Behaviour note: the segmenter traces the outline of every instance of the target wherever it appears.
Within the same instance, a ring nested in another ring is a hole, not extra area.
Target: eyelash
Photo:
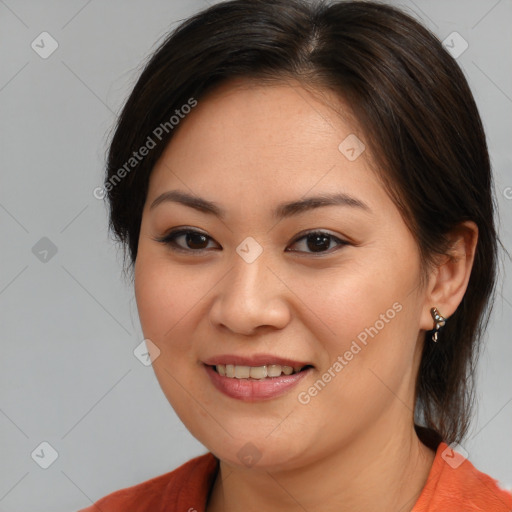
[[[162,237],[153,238],[154,240],[168,246],[171,250],[184,253],[202,253],[210,249],[205,248],[196,250],[188,248],[181,247],[176,244],[176,239],[181,236],[189,234],[202,235],[210,240],[214,240],[204,233],[193,229],[185,229],[181,228],[170,232]],[[310,236],[317,235],[324,236],[332,241],[338,242],[338,248],[344,246],[349,245],[349,242],[341,239],[325,231],[318,230],[314,231],[310,231],[303,234],[292,242],[292,245],[296,244],[297,242]],[[309,252],[293,250],[287,252],[303,253],[315,255],[330,254],[335,251],[330,249],[326,251],[314,252]],[[338,250],[336,247],[334,250]]]

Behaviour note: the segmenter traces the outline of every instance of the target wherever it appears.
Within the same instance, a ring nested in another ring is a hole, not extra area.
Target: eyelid
[[[190,254],[201,254],[212,249],[205,248],[195,250],[182,247],[175,244],[175,239],[181,236],[191,233],[205,236],[210,241],[215,241],[212,237],[206,233],[195,228],[184,226],[177,228],[173,228],[160,237],[151,237],[156,241],[167,245],[174,251]],[[338,242],[338,247],[346,246],[352,243],[337,236],[331,233],[327,230],[318,228],[319,229],[314,229],[306,230],[297,234],[293,240],[289,245],[293,245],[309,235],[314,235],[316,234],[329,236],[331,240]],[[316,256],[320,256],[331,253],[338,249],[331,249],[327,251],[321,251],[317,253],[293,250],[289,250],[286,252],[291,252]]]
[[[199,254],[212,249],[202,249],[194,250],[185,248],[180,246],[175,243],[175,239],[187,234],[191,233],[205,236],[210,241],[214,241],[214,239],[206,233],[195,228],[185,226],[181,226],[183,227],[174,228],[166,232],[163,236],[159,237],[151,237],[156,241],[168,246],[174,251],[190,254]]]
[[[293,252],[301,255],[305,255],[317,257],[321,257],[323,255],[330,255],[341,247],[348,245],[351,245],[349,241],[339,237],[339,236],[333,234],[328,230],[319,228],[317,229],[307,230],[302,232],[298,234],[290,244],[293,245],[309,235],[315,235],[315,234],[328,236],[332,240],[338,242],[338,246],[334,249],[330,249],[327,251],[313,252],[309,252],[293,250],[289,250],[286,252]]]
[[[320,234],[327,235],[333,239],[347,244],[350,242],[339,237],[338,235],[332,233],[326,229],[318,228],[316,229],[311,229],[300,232],[296,236],[291,243],[294,243],[303,238],[309,235]]]

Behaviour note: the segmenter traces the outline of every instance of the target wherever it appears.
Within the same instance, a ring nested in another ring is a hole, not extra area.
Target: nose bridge
[[[247,334],[262,325],[270,325],[281,328],[285,325],[289,318],[288,308],[283,294],[286,289],[270,269],[271,263],[267,251],[261,251],[256,256],[256,247],[248,240],[247,245],[241,244],[233,254],[232,263],[232,268],[223,284],[222,289],[213,306],[211,315],[214,323],[222,324],[231,330]]]
[[[274,277],[268,267],[269,260],[267,251],[263,251],[255,257],[251,253],[255,249],[249,245],[249,251],[244,254],[244,250],[248,247],[241,244],[237,249],[237,254],[233,254],[233,270],[231,273],[231,281],[226,292],[238,304],[244,304],[248,307],[260,307],[270,300],[277,291],[276,282],[271,279],[270,276]],[[250,255],[252,258],[245,258]]]

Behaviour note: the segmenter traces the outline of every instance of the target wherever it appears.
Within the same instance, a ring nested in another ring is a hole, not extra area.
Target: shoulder
[[[434,461],[425,486],[412,512],[421,512],[446,511],[455,512],[459,511],[470,512],[484,511],[489,512],[512,512],[512,494],[500,488],[497,481],[488,475],[476,469],[471,462],[452,450],[444,441],[438,447]]]
[[[165,511],[195,509],[199,511],[204,510],[207,497],[216,475],[218,468],[218,461],[210,451],[203,455],[193,458],[174,470],[133,486],[116,491],[102,498],[90,506],[77,512],[117,512],[129,510],[133,512],[149,512]]]

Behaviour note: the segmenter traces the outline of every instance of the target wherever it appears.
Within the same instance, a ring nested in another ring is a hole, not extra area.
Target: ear
[[[431,272],[425,294],[425,302],[422,314],[420,328],[426,330],[434,329],[434,322],[430,312],[431,307],[436,307],[443,317],[448,318],[454,313],[461,302],[466,291],[473,265],[478,236],[478,227],[473,221],[465,221],[457,226],[448,236],[451,242],[449,252]]]

